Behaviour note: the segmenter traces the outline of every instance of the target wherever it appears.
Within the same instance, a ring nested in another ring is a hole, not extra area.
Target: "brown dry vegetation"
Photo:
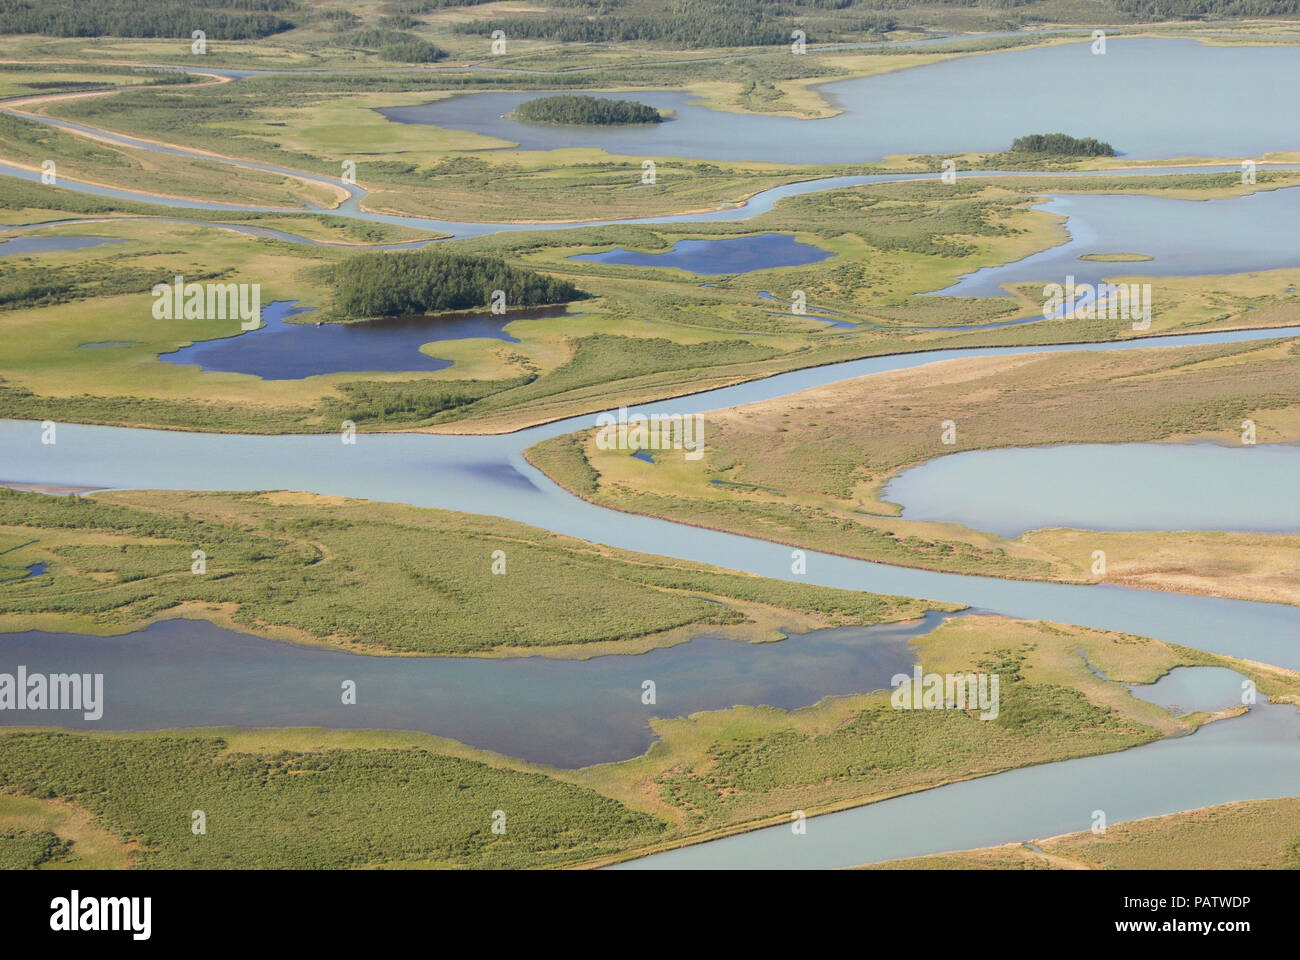
[[[1095,548],[1115,556],[1106,579],[1142,587],[1300,604],[1300,536],[1220,533],[1105,533],[1047,530],[1010,540],[954,525],[901,520],[894,505],[880,500],[882,486],[902,469],[940,455],[967,450],[1060,443],[1170,441],[1198,438],[1239,444],[1241,420],[1255,419],[1261,444],[1300,438],[1300,358],[1292,341],[1246,344],[962,359],[825,386],[782,398],[710,414],[703,460],[660,453],[653,468],[618,451],[598,450],[592,436],[577,444],[563,437],[534,448],[529,457],[572,489],[602,504],[830,552],[915,566],[1034,579],[1089,581],[1088,559]],[[941,423],[956,422],[956,444],[942,445]]]

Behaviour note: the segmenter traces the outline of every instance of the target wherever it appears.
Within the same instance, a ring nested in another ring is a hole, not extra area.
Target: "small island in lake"
[[[514,117],[522,121],[560,124],[609,125],[657,123],[664,119],[657,109],[642,103],[626,100],[616,100],[583,95],[556,95],[526,101],[515,108]]]
[[[1019,137],[1012,143],[1009,153],[1029,153],[1079,157],[1116,156],[1116,152],[1111,144],[1092,138],[1078,138],[1063,133],[1033,134]]]

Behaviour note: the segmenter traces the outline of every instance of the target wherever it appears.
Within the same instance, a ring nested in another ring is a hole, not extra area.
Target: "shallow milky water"
[[[904,472],[885,486],[884,499],[902,505],[905,519],[955,522],[1011,538],[1028,530],[1055,527],[1107,530],[1234,530],[1279,533],[1300,531],[1300,499],[1294,495],[1300,472],[1300,444],[1242,446],[1151,444],[1089,444],[969,451],[937,458]]]
[[[1151,278],[1153,317],[1161,312],[1161,277],[1228,274],[1300,266],[1300,251],[1294,241],[1296,223],[1300,221],[1300,188],[1293,187],[1243,196],[1195,201],[1156,196],[1056,195],[1038,208],[1068,218],[1069,242],[1006,265],[984,268],[935,293],[951,296],[981,297],[1006,295],[1001,286],[1024,281],[1064,283],[1068,275],[1078,283],[1096,283],[1104,278],[1133,277]],[[1133,252],[1152,257],[1150,261],[1116,263],[1079,260],[1082,255]]]
[[[1183,716],[1195,712],[1213,712],[1243,702],[1245,678],[1234,670],[1217,667],[1179,667],[1171,671],[1154,684],[1145,686],[1129,685],[1134,696],[1156,704],[1176,716]]]
[[[503,436],[359,435],[355,446],[342,445],[339,436],[254,436],[60,425],[57,445],[43,445],[38,422],[0,421],[0,450],[5,451],[3,480],[109,487],[196,490],[298,490],[498,515],[594,542],[791,580],[790,549],[773,543],[607,510],[569,495],[525,462],[522,451],[540,440],[596,424],[594,413]],[[1074,586],[938,573],[864,562],[809,551],[807,582],[960,603],[1014,616],[1053,620],[1149,636],[1202,649],[1300,668],[1300,608],[1098,585]],[[1287,328],[1106,343],[1030,348],[982,348],[874,358],[794,372],[638,408],[642,413],[690,414],[776,397],[844,379],[959,357],[1128,349],[1138,346],[1239,342],[1300,335],[1300,328]]]

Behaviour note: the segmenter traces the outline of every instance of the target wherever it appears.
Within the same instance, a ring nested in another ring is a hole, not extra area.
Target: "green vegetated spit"
[[[937,605],[922,601],[788,583],[594,546],[509,521],[445,511],[293,495],[151,493],[59,498],[0,489],[0,531],[22,547],[0,555],[7,564],[51,562],[45,576],[0,584],[0,613],[18,622],[45,614],[62,615],[95,631],[118,632],[179,612],[207,614],[243,627],[379,653],[488,654],[501,650],[562,651],[581,656],[586,644],[652,639],[670,630],[746,624],[755,604],[848,625],[910,619]],[[191,574],[191,553],[198,548],[206,553],[207,574]],[[495,551],[502,551],[509,575],[492,576]]]

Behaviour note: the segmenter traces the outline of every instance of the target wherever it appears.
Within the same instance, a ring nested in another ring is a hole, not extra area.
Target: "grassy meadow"
[[[124,241],[75,251],[7,258],[0,298],[0,416],[260,433],[331,431],[345,418],[362,428],[497,432],[589,411],[674,396],[794,369],[866,356],[953,347],[1116,339],[1135,335],[1123,321],[1053,321],[982,331],[946,327],[1022,316],[1036,307],[1031,290],[978,300],[916,296],[947,285],[956,275],[1028,255],[1064,239],[1057,217],[1031,208],[1041,194],[973,182],[898,183],[789,198],[768,213],[745,223],[599,227],[547,233],[539,231],[451,241],[449,251],[489,256],[572,283],[590,297],[561,318],[517,318],[506,330],[518,343],[486,338],[428,344],[423,350],[454,365],[430,373],[361,371],[276,381],[161,362],[156,356],[196,341],[236,335],[235,322],[153,319],[150,287],[181,273],[187,280],[260,283],[263,303],[291,299],[318,310],[299,321],[352,319],[338,311],[323,271],[367,242],[411,239],[418,231],[351,222],[327,214],[200,216],[198,225],[139,217],[160,216],[160,207],[56,194],[25,183],[0,201],[0,215],[12,222],[38,222],[76,214],[103,222],[25,231],[36,236],[92,233]],[[1294,323],[1297,269],[1208,278],[1166,278],[1151,333],[1185,332]],[[716,276],[577,261],[570,256],[618,247],[661,252],[679,241],[781,232],[835,254],[818,264]],[[834,329],[812,316],[792,314],[759,294],[789,295],[803,289],[811,306],[841,311],[858,329]],[[337,244],[311,247],[224,230],[222,219],[233,225],[274,227]],[[1185,190],[1232,191],[1229,176],[1176,178]],[[83,343],[121,342],[112,350],[85,350]]]
[[[93,139],[5,111],[0,114],[0,157],[7,163],[38,171],[47,160],[55,163],[58,177],[125,190],[188,199],[299,210],[306,204],[335,207],[342,195],[340,189],[314,181],[201,159],[179,156]],[[97,94],[89,99],[103,99]]]
[[[90,497],[55,497],[0,488],[0,574],[0,630],[51,629],[107,634],[127,632],[166,617],[191,616],[276,638],[376,654],[505,656],[541,654],[576,657],[644,651],[713,631],[744,639],[771,639],[783,626],[794,629],[915,619],[927,609],[955,609],[952,605],[789,583],[601,547],[502,519],[304,494],[103,493]],[[206,573],[192,573],[193,551],[206,553]],[[42,577],[19,579],[37,561],[50,566]],[[505,573],[492,572],[500,559]]]

